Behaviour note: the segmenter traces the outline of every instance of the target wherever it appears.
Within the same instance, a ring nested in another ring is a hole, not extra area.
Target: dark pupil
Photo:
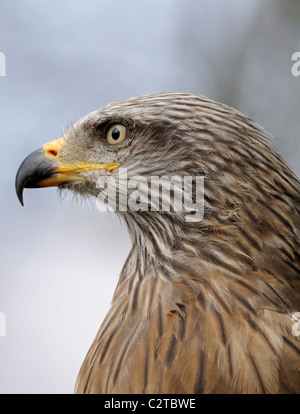
[[[114,128],[112,132],[112,137],[114,140],[118,140],[120,136],[120,132],[118,128]]]

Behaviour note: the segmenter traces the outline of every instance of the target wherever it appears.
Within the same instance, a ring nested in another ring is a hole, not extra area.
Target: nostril
[[[57,151],[53,150],[48,150],[48,153],[54,156],[57,156]]]

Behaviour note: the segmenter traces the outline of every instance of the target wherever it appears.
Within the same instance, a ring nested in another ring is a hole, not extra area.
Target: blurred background
[[[0,0],[0,51],[6,55],[6,76],[0,77],[0,140],[2,148],[0,190],[0,311],[6,318],[6,336],[0,336],[0,393],[72,393],[79,368],[108,309],[121,268],[130,248],[130,240],[125,226],[110,212],[98,212],[94,201],[77,201],[71,196],[59,197],[56,189],[24,191],[25,208],[21,208],[14,191],[15,174],[24,157],[47,141],[59,138],[63,127],[107,103],[143,94],[166,91],[187,91],[207,96],[246,113],[276,136],[274,143],[296,174],[300,177],[300,115],[300,78],[292,75],[292,54],[300,50],[300,1],[244,0],[6,0]]]

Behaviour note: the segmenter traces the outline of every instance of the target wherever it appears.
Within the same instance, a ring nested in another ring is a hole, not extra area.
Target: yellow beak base
[[[86,178],[79,174],[82,172],[89,170],[101,170],[112,171],[120,167],[117,163],[103,164],[92,164],[80,161],[73,164],[64,163],[61,159],[60,156],[64,143],[64,139],[61,138],[54,141],[49,142],[45,144],[39,149],[31,153],[22,163],[17,173],[16,180],[16,192],[21,203],[23,206],[23,192],[24,188],[36,188],[57,186],[63,183],[74,181],[86,181]]]

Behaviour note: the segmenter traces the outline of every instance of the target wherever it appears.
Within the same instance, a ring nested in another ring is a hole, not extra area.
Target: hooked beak
[[[60,139],[44,144],[41,148],[33,152],[28,156],[24,160],[20,166],[16,176],[15,186],[17,195],[20,202],[23,206],[23,192],[24,188],[37,188],[59,186],[60,184],[72,181],[86,181],[86,178],[80,174],[80,172],[98,169],[110,171],[116,169],[120,166],[116,163],[108,164],[90,164],[86,162],[77,162],[73,164],[65,163],[62,161],[60,156],[64,143],[64,138],[60,138]]]

